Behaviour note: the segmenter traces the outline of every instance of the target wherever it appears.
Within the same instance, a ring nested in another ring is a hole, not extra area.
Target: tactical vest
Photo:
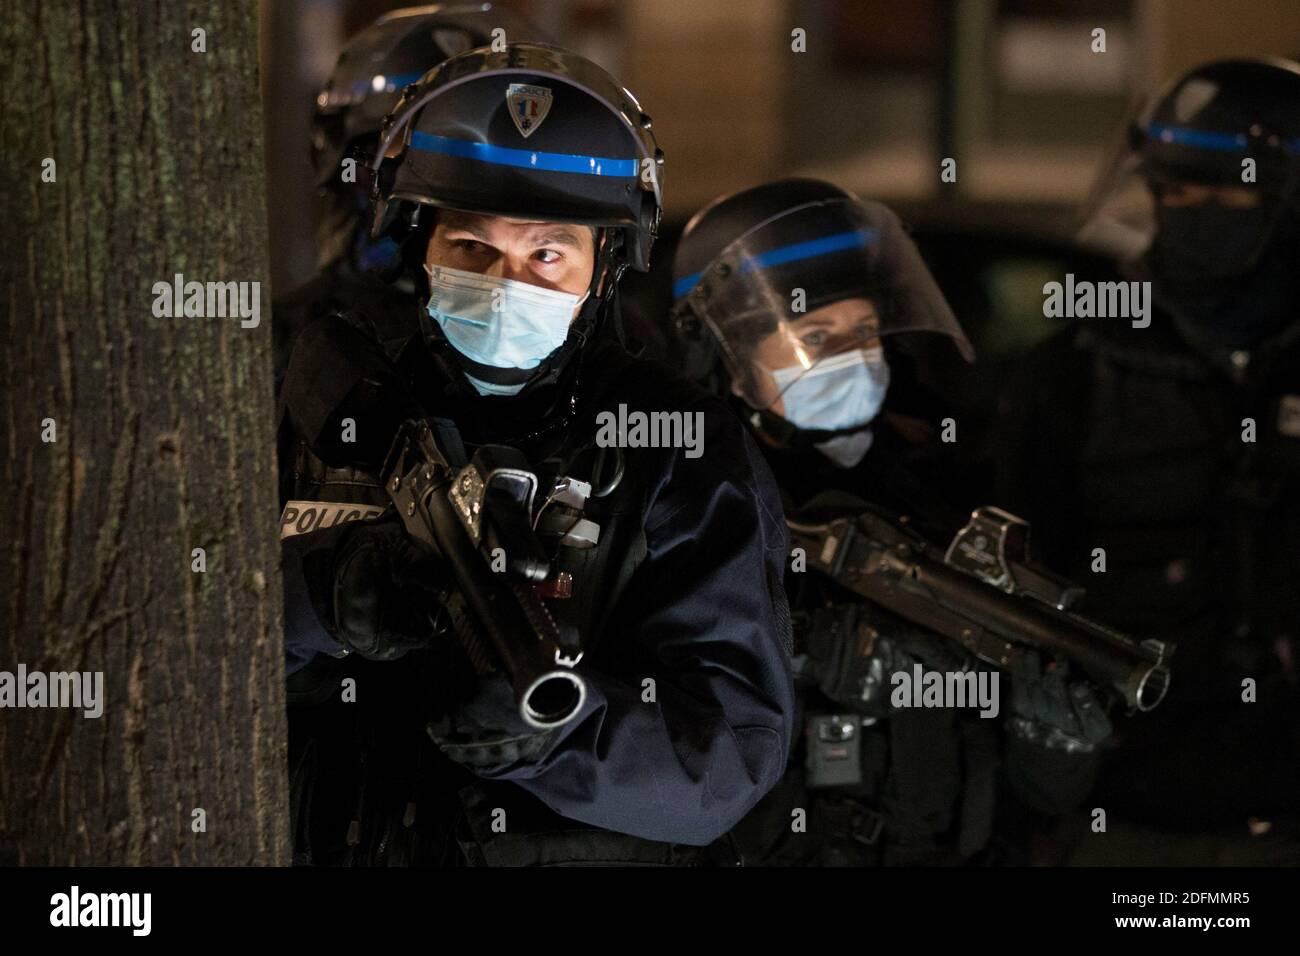
[[[1300,799],[1300,751],[1295,660],[1300,648],[1300,589],[1295,586],[1296,555],[1300,555],[1300,360],[1294,351],[1242,357],[1237,370],[1221,369],[1154,327],[1127,335],[1080,326],[1065,330],[1029,359],[1007,411],[1023,419],[1007,436],[1009,505],[1031,520],[1044,562],[1085,585],[1088,595],[1081,611],[1136,635],[1176,642],[1169,695],[1156,711],[1116,723],[1124,744],[1108,758],[1096,798],[1131,818],[1148,819],[1157,827],[1197,830],[1234,817],[1239,828],[1248,814],[1274,813]],[[1244,678],[1256,684],[1256,703],[1243,703]]]
[[[1062,480],[1060,507],[1069,511],[1068,553],[1055,549],[1061,571],[1087,585],[1087,607],[1100,617],[1141,636],[1175,641],[1178,645],[1170,702],[1232,701],[1240,695],[1239,673],[1267,670],[1271,644],[1280,636],[1300,637],[1300,589],[1294,585],[1294,557],[1300,553],[1300,364],[1289,386],[1282,382],[1234,384],[1192,356],[1124,348],[1082,329],[1071,357],[1076,367],[1057,371],[1077,384],[1056,423],[1077,473]],[[1104,551],[1105,572],[1094,572],[1098,559]]]

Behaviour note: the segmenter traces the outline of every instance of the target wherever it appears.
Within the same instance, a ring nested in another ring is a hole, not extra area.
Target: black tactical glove
[[[1086,680],[1069,680],[1065,667],[1054,662],[1045,666],[1037,654],[1026,654],[1025,661],[1012,680],[1011,713],[1008,723],[1009,730],[1018,737],[1050,749],[1076,753],[1090,752],[1112,733],[1112,725],[1092,687]]]
[[[394,660],[411,650],[427,646],[430,640],[447,632],[450,621],[444,609],[450,577],[441,558],[408,537],[399,519],[394,514],[376,520],[352,523],[343,533],[333,553],[332,576],[332,606],[325,609],[333,634],[353,651],[371,660]]]

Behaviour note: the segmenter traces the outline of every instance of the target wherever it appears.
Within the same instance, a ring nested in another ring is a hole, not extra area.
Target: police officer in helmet
[[[1295,809],[1300,798],[1300,716],[1295,646],[1300,610],[1293,572],[1300,533],[1300,267],[1300,65],[1279,58],[1216,61],[1188,71],[1143,105],[1128,124],[1126,139],[1094,189],[1080,239],[1122,252],[1126,279],[1149,282],[1156,307],[1146,328],[1127,322],[1083,322],[1066,327],[1031,355],[1004,397],[1000,479],[1005,499],[1048,532],[1045,559],[1066,573],[1087,575],[1094,611],[1136,634],[1179,641],[1171,696],[1104,766],[1099,796],[1128,837],[1083,843],[1081,860],[1110,862],[1101,852],[1114,849],[1124,861],[1169,862],[1275,859],[1296,830]],[[1105,573],[1088,574],[1099,553],[1106,555]],[[1244,700],[1247,679],[1255,686],[1255,701]]]
[[[349,39],[313,105],[310,152],[320,204],[317,226],[318,272],[310,281],[286,294],[276,302],[275,327],[277,369],[283,370],[295,335],[308,321],[345,309],[363,310],[376,326],[383,341],[396,344],[415,327],[416,290],[400,272],[396,245],[387,237],[372,238],[369,166],[383,121],[397,103],[403,89],[449,57],[499,40],[546,40],[540,30],[508,8],[485,2],[476,4],[443,4],[399,9],[387,13]]]
[[[696,371],[736,399],[773,467],[792,521],[831,520],[873,507],[904,516],[942,542],[961,525],[969,504],[945,488],[944,453],[931,428],[933,402],[925,402],[912,359],[917,333],[944,336],[970,361],[974,352],[895,213],[878,203],[859,200],[827,182],[797,179],[770,183],[717,200],[689,221],[678,247],[674,269],[675,325],[694,347]],[[1013,683],[1011,714],[990,721],[952,708],[905,710],[891,706],[892,674],[914,670],[960,671],[970,663],[954,645],[866,601],[817,571],[798,572],[792,564],[787,580],[795,622],[796,674],[802,708],[800,740],[784,781],[737,830],[736,837],[751,863],[812,865],[937,864],[988,858],[1002,761],[1020,798],[1044,812],[1062,812],[1087,791],[1096,745],[1110,726],[1088,687],[1045,674]],[[792,813],[805,812],[805,830],[791,828]]]
[[[586,698],[575,718],[542,732],[522,722],[504,676],[474,674],[443,632],[448,583],[438,575],[437,556],[415,553],[393,513],[286,537],[290,670],[345,665],[386,704],[373,723],[392,730],[362,747],[369,781],[363,781],[358,825],[369,862],[381,862],[396,833],[426,827],[412,856],[446,863],[683,862],[723,835],[779,778],[786,760],[793,711],[788,614],[781,578],[786,534],[770,473],[745,430],[715,398],[659,366],[631,358],[612,336],[619,276],[626,267],[646,269],[661,209],[662,159],[638,102],[592,62],[552,46],[519,43],[454,56],[407,91],[386,124],[376,154],[376,231],[397,241],[405,270],[425,291],[420,327],[388,367],[378,346],[346,319],[318,321],[301,334],[285,379],[283,406],[310,466],[291,475],[298,497],[384,505],[388,500],[377,471],[404,400],[388,387],[394,372],[427,416],[442,420],[469,453],[488,442],[518,449],[541,476],[574,478],[591,490],[577,506],[588,532],[549,531],[543,501],[535,525],[568,583],[545,600],[549,613],[581,642]],[[597,416],[620,409],[700,416],[700,450],[597,441]],[[341,408],[356,422],[356,442],[340,442]]]
[[[1158,96],[1129,123],[1127,139],[1091,198],[1081,238],[1093,242],[1116,241],[1129,256],[1134,275],[1149,280],[1168,327],[1193,351],[1228,374],[1246,378],[1252,352],[1270,353],[1295,338],[1294,307],[1300,284],[1293,267],[1300,256],[1300,111],[1294,100],[1300,89],[1300,67],[1290,61],[1259,59],[1214,62],[1191,71]]]

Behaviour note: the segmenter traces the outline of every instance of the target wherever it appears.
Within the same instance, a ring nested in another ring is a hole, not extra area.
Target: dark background
[[[979,433],[998,385],[1019,356],[1053,329],[1042,313],[1042,285],[1068,272],[1107,272],[1107,256],[1077,259],[1069,247],[1080,206],[1133,105],[1190,66],[1222,55],[1300,55],[1300,3],[1284,0],[641,0],[505,0],[567,46],[597,61],[627,86],[654,118],[656,136],[666,155],[664,226],[651,275],[627,277],[629,323],[657,352],[669,350],[656,334],[666,310],[674,239],[690,215],[721,194],[789,175],[815,175],[897,208],[912,228],[931,267],[980,354],[976,369],[949,367],[951,394]],[[398,4],[389,0],[262,0],[262,52],[273,282],[277,296],[309,278],[315,266],[314,201],[307,143],[312,103],[346,38]],[[957,159],[957,182],[940,181],[941,159]],[[1093,29],[1106,30],[1106,53],[1091,51]],[[805,30],[806,53],[791,50],[794,29]]]

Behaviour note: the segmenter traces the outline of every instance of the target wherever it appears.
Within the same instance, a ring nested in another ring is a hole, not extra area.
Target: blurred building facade
[[[517,8],[571,47],[602,64],[634,92],[655,121],[656,134],[667,156],[665,183],[668,219],[679,222],[719,194],[779,176],[803,174],[825,177],[861,194],[913,208],[1000,205],[1069,210],[1083,198],[1103,156],[1134,101],[1197,62],[1221,56],[1271,54],[1300,57],[1300,2],[1278,0],[744,0],[498,0]],[[274,284],[281,291],[309,278],[314,268],[312,194],[307,145],[311,103],[347,36],[400,3],[389,0],[263,0],[262,51]],[[956,182],[944,183],[939,174],[945,157],[956,160]]]

